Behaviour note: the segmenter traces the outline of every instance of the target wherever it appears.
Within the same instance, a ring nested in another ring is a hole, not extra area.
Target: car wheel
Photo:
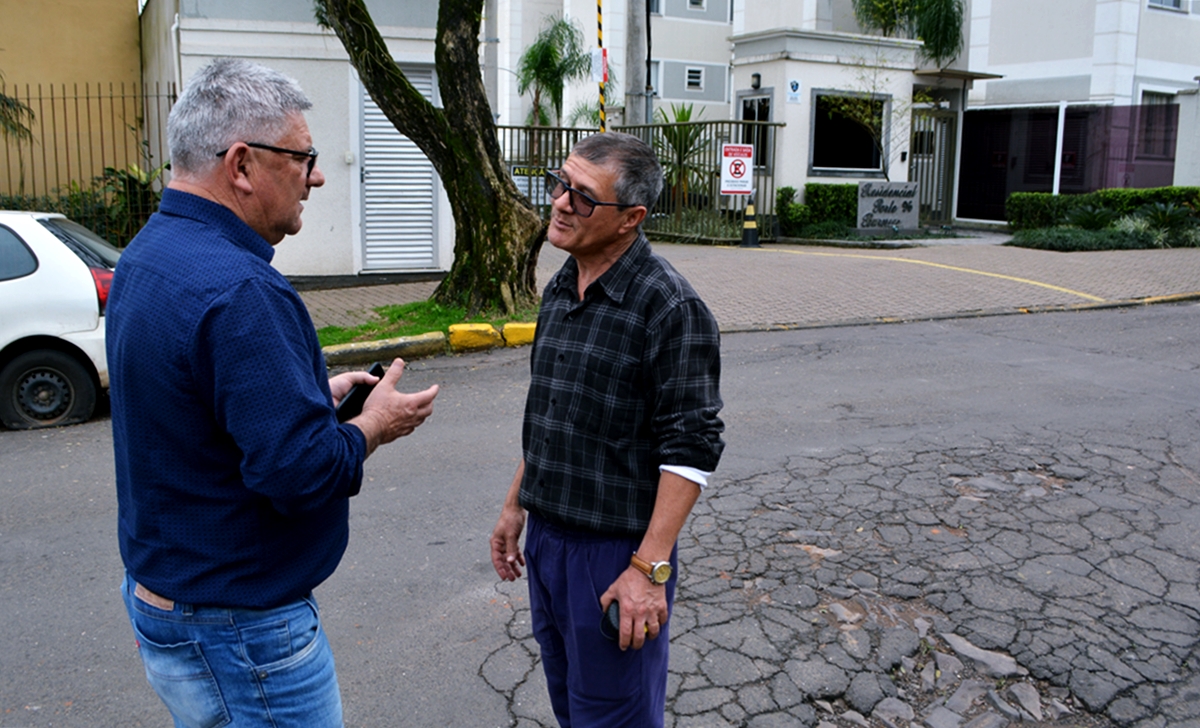
[[[85,422],[94,412],[97,396],[96,386],[86,368],[68,354],[53,350],[38,350],[25,353],[12,360],[0,373],[0,421],[11,429],[25,429]]]

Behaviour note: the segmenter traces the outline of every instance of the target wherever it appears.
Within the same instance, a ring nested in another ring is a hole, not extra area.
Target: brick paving
[[[686,276],[714,312],[723,332],[1009,312],[1032,308],[1104,304],[1180,294],[1200,294],[1200,249],[1057,253],[1001,246],[1006,236],[982,232],[974,237],[933,242],[918,248],[876,249],[767,244],[760,248],[657,244],[654,248]],[[301,292],[316,326],[351,326],[370,320],[378,306],[424,300],[437,288],[435,281]],[[564,253],[547,245],[539,262],[539,285],[543,285],[564,260]]]

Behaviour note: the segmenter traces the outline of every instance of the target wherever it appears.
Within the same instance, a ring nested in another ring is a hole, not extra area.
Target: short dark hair
[[[605,132],[591,135],[577,142],[571,150],[571,155],[576,155],[594,164],[605,166],[612,165],[617,173],[617,179],[614,188],[617,203],[644,206],[648,211],[652,209],[660,194],[663,184],[663,172],[655,154],[649,145],[636,136],[618,132]]]

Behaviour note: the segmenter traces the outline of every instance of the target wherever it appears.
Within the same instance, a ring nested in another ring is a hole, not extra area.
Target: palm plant
[[[0,93],[0,136],[6,139],[14,139],[19,142],[32,142],[33,136],[29,124],[33,123],[35,116],[33,110],[17,98]],[[24,191],[24,160],[22,146],[17,146],[19,170],[19,190]],[[0,74],[0,88],[4,85],[2,72]]]
[[[533,100],[529,123],[535,126],[548,126],[552,121],[547,109],[547,99],[554,114],[553,123],[561,122],[564,89],[568,81],[585,78],[591,71],[591,56],[584,51],[584,35],[573,21],[563,18],[551,19],[521,56],[517,71],[518,93],[523,94],[532,90]]]
[[[672,199],[677,221],[681,218],[682,211],[693,183],[702,186],[704,182],[699,162],[706,145],[705,125],[692,123],[694,112],[697,122],[703,114],[703,108],[696,112],[691,104],[681,105],[671,104],[671,119],[662,108],[657,109],[655,115],[659,127],[653,138],[653,147],[663,168],[665,183]]]

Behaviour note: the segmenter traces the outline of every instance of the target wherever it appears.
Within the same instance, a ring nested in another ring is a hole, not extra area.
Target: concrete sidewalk
[[[765,243],[761,248],[721,247],[656,243],[653,248],[685,275],[712,309],[723,332],[857,324],[1149,302],[1165,297],[1179,298],[1200,297],[1200,249],[1057,253],[1002,246],[1008,235],[972,232],[969,237],[921,241],[921,247],[879,249]],[[428,299],[436,287],[436,281],[301,292],[316,326],[352,326],[372,319],[374,307]],[[562,263],[566,255],[548,244],[542,251],[538,274],[540,288]]]

